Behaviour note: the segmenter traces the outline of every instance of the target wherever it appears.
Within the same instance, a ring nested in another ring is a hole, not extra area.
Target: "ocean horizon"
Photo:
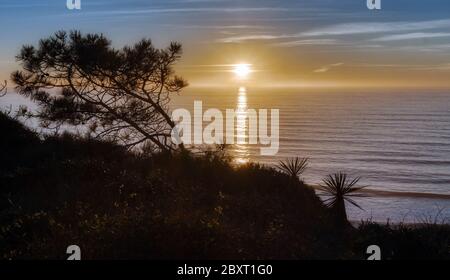
[[[341,171],[345,172],[354,177],[361,177],[360,184],[368,187],[364,197],[354,199],[364,210],[347,204],[349,219],[355,221],[370,219],[379,222],[394,222],[417,223],[426,221],[450,223],[450,106],[450,93],[446,91],[373,91],[367,92],[354,90],[348,91],[336,91],[297,89],[269,89],[246,87],[231,88],[189,89],[173,99],[173,108],[184,108],[192,110],[194,100],[203,102],[203,112],[210,108],[224,109],[234,109],[245,113],[245,109],[280,109],[280,144],[278,153],[273,156],[261,156],[259,152],[260,145],[231,145],[228,149],[228,153],[237,164],[252,162],[274,167],[281,160],[291,157],[309,157],[309,167],[301,177],[308,185],[317,186],[326,175]],[[248,131],[248,122],[236,122],[236,132],[245,138]]]
[[[279,109],[280,116],[279,125],[280,144],[278,153],[273,156],[260,156],[260,145],[238,144],[230,145],[227,149],[228,154],[237,165],[251,162],[273,167],[281,160],[293,157],[309,157],[309,164],[301,179],[313,187],[318,186],[326,175],[341,171],[353,177],[361,177],[360,185],[368,186],[362,197],[354,198],[362,210],[350,204],[346,204],[349,220],[353,221],[370,220],[382,223],[416,223],[429,222],[450,223],[450,106],[450,92],[433,90],[427,91],[387,90],[373,91],[344,90],[284,89],[273,89],[247,86],[247,87],[188,88],[173,98],[170,109],[185,108],[192,112],[194,101],[202,101],[203,112],[211,108],[217,108],[225,114],[225,109],[234,109],[242,114],[247,109]],[[8,110],[10,103],[12,112],[20,104],[26,104],[32,108],[32,103],[13,92],[9,92],[2,100],[2,110]],[[248,122],[236,121],[237,137],[248,137]],[[35,126],[34,122],[26,121],[27,126]]]

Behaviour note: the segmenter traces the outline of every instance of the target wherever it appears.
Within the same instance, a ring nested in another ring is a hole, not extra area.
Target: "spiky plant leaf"
[[[289,158],[283,161],[279,161],[278,165],[277,166],[279,170],[293,178],[299,178],[307,168],[309,158],[302,158],[297,157],[293,158]]]
[[[351,197],[361,197],[362,195],[357,193],[367,186],[356,187],[356,185],[359,181],[360,177],[355,178],[351,180],[347,178],[347,174],[340,172],[332,175],[328,175],[323,181],[323,184],[319,185],[319,189],[324,196],[328,196],[330,198],[325,199],[324,202],[327,207],[334,207],[338,202],[342,201],[346,201],[359,208],[362,209]]]

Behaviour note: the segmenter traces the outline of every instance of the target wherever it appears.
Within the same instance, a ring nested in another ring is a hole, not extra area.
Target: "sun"
[[[235,64],[234,67],[233,72],[235,73],[236,77],[240,79],[244,79],[248,77],[251,72],[251,65],[249,64],[242,63],[238,64]]]

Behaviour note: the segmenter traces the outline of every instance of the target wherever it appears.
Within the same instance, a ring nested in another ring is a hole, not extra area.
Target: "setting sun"
[[[234,65],[234,67],[233,71],[236,75],[238,78],[243,79],[247,78],[251,71],[250,64],[245,64],[241,63],[243,64],[238,64]]]

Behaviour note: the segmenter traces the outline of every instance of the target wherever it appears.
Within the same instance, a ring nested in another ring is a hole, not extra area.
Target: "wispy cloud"
[[[162,24],[162,26],[174,27],[179,28],[200,29],[210,29],[225,30],[229,29],[234,30],[244,30],[246,29],[251,30],[249,29],[257,30],[262,29],[267,30],[265,29],[269,29],[273,28],[268,26],[252,25],[205,25],[185,24]]]
[[[263,12],[288,11],[289,10],[285,8],[267,7],[243,7],[233,8],[227,7],[223,8],[219,7],[208,7],[204,8],[154,8],[150,9],[130,10],[119,10],[99,11],[87,13],[85,14],[106,15],[130,15],[145,14],[168,13],[203,13],[207,12],[226,13],[240,13]]]
[[[310,37],[329,36],[367,34],[403,32],[443,28],[450,28],[450,19],[438,20],[411,22],[368,22],[348,23],[313,29],[308,31],[290,34],[251,34],[222,38],[217,40],[217,42],[226,43],[238,43],[247,41],[266,40],[299,39],[287,42],[280,42],[275,45],[289,47],[304,45],[329,45],[338,43],[335,39],[328,38],[320,39],[315,39]],[[410,33],[387,35],[372,39],[370,41],[386,42],[390,41],[429,38],[450,37],[450,33],[444,32],[410,32]]]
[[[299,34],[283,34],[279,35],[265,34],[248,34],[250,35],[233,36],[219,39],[215,40],[220,43],[241,43],[247,41],[276,41],[286,39],[299,39]],[[339,40],[333,39],[319,38],[321,39],[303,39],[291,41],[283,42],[277,42],[272,45],[283,47],[290,47],[306,45],[330,45],[337,44]]]
[[[30,3],[12,4],[5,4],[1,3],[0,6],[1,9],[6,9],[10,8],[14,9],[19,8],[29,8],[44,7],[48,7],[49,5],[49,3]]]
[[[450,63],[430,64],[386,64],[366,63],[358,63],[354,64],[345,64],[349,67],[360,68],[378,68],[387,69],[385,68],[404,70],[417,70],[421,71],[428,70],[436,70],[445,71],[450,70]]]
[[[426,66],[419,68],[413,69],[416,70],[424,70],[441,71],[449,71],[450,69],[450,63],[446,63],[444,64],[435,65],[427,66],[426,68]]]
[[[338,40],[332,39],[306,39],[302,40],[298,40],[286,42],[282,42],[274,44],[274,45],[282,47],[293,47],[297,46],[314,45],[334,45],[338,43]]]
[[[316,73],[324,73],[329,71],[330,69],[344,65],[344,63],[340,62],[341,63],[336,63],[323,66],[322,67],[317,69],[312,72]]]
[[[359,22],[338,24],[320,28],[313,29],[309,31],[301,33],[302,35],[307,36],[341,35],[362,34],[405,31],[422,30],[441,28],[446,28],[450,27],[450,19],[443,19],[441,20],[422,21],[412,22]]]
[[[251,35],[246,35],[229,37],[223,38],[216,40],[217,42],[224,43],[238,43],[246,41],[265,40],[273,40],[287,38],[293,38],[292,35],[279,35],[259,34],[255,34]]]
[[[408,45],[397,47],[396,46],[396,50],[401,51],[416,52],[420,52],[439,53],[437,52],[444,53],[448,53],[450,50],[450,44],[446,43],[444,44],[431,44],[421,45]]]
[[[384,36],[370,40],[373,41],[382,41],[380,42],[389,41],[407,40],[418,39],[432,38],[445,37],[449,37],[450,33],[431,33],[418,32],[414,33],[398,34]]]

